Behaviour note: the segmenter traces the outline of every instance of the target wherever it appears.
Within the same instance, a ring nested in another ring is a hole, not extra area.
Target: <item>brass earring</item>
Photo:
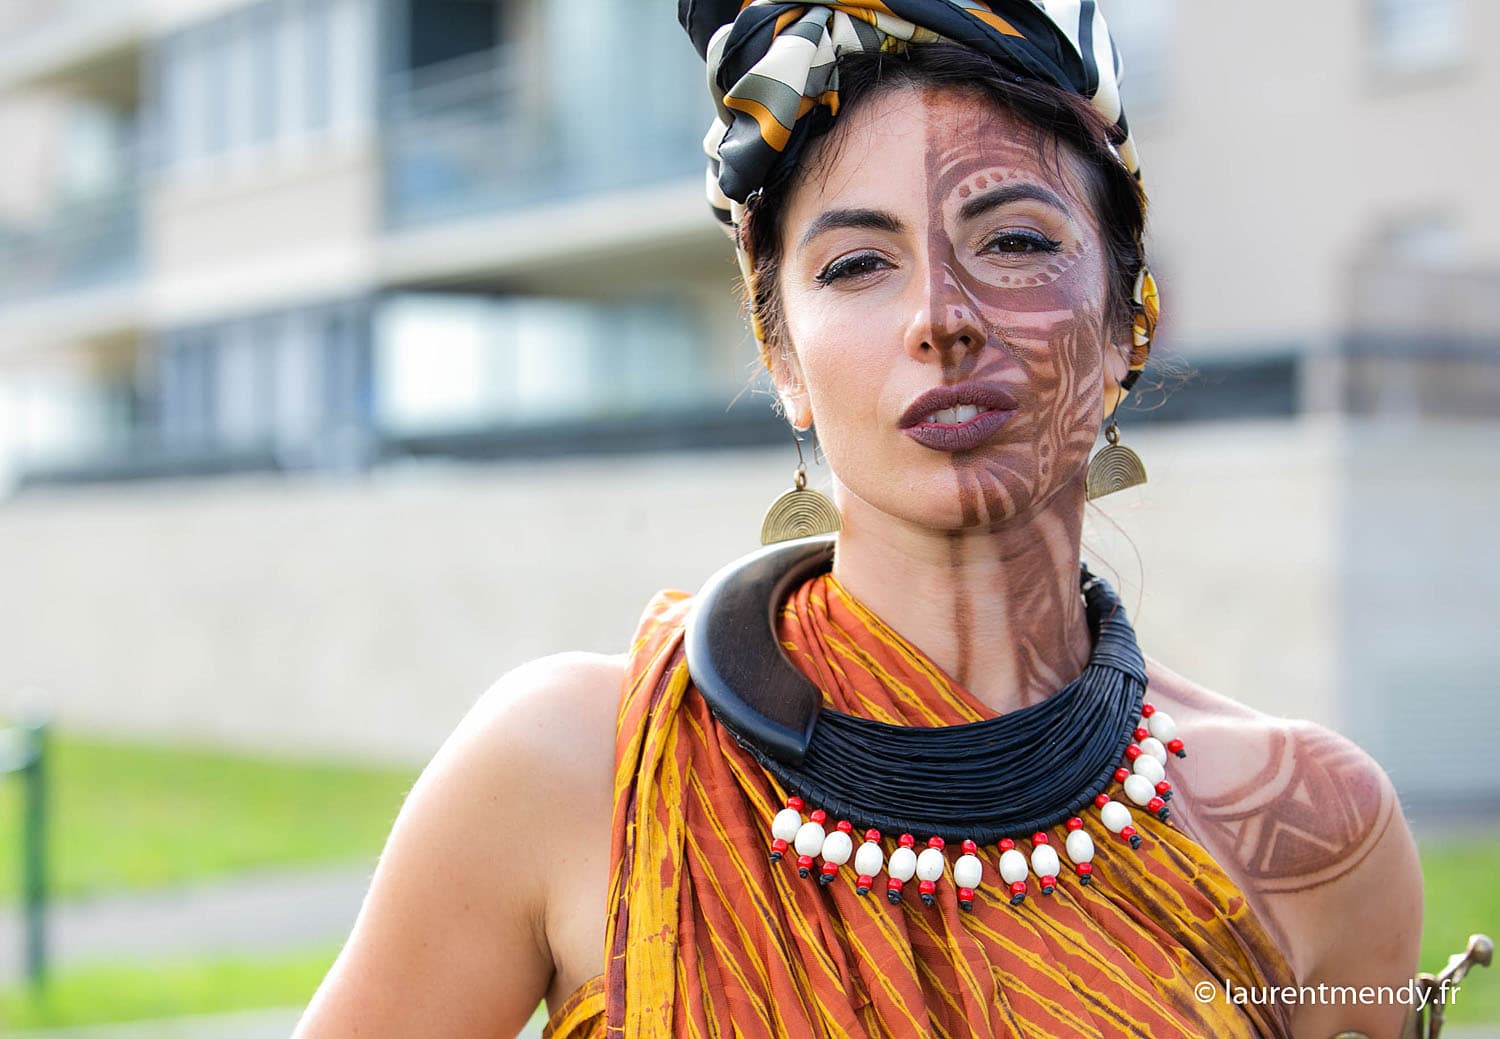
[[[801,450],[800,438],[795,427],[793,433],[797,449],[798,461],[793,488],[780,495],[771,505],[764,516],[761,532],[761,544],[768,545],[793,539],[836,532],[841,529],[841,520],[835,505],[829,497],[816,490],[807,487],[806,467]]]
[[[1112,418],[1105,430],[1105,435],[1108,445],[1099,451],[1089,462],[1086,477],[1086,496],[1089,501],[1120,490],[1147,482],[1147,475],[1140,457],[1131,449],[1119,443],[1119,430]]]

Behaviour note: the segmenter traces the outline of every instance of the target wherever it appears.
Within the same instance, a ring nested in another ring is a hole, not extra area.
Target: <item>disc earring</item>
[[[1116,423],[1112,419],[1104,431],[1108,444],[1095,455],[1089,463],[1086,476],[1086,496],[1089,501],[1120,490],[1147,482],[1147,475],[1140,457],[1131,449],[1119,443],[1119,432]]]
[[[793,433],[797,449],[798,460],[793,488],[780,495],[771,505],[765,514],[761,530],[761,544],[768,545],[794,539],[835,532],[841,530],[841,520],[836,507],[829,497],[818,491],[807,487],[806,469],[801,450],[800,438],[794,428]]]

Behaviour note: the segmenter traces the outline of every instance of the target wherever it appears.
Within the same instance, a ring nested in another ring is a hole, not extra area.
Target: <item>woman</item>
[[[1143,210],[1103,25],[1088,3],[872,1],[830,6],[685,2],[682,15],[721,89],[715,171],[737,231],[757,333],[789,423],[820,432],[841,524],[830,574],[804,546],[729,569],[698,599],[666,592],[650,605],[629,654],[541,659],[504,677],[472,712],[424,773],[398,819],[353,936],[304,1019],[298,1035],[513,1035],[545,996],[555,1035],[1176,1035],[1329,1037],[1343,1030],[1395,1036],[1402,1006],[1267,1002],[1266,986],[1399,985],[1412,976],[1420,927],[1420,874],[1389,780],[1359,749],[1322,728],[1262,716],[1142,658],[1116,600],[1078,564],[1091,446],[1144,361],[1155,310],[1139,247]]]

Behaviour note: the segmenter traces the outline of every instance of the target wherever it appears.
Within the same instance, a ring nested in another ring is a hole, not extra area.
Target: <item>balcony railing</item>
[[[75,204],[61,210],[41,226],[10,228],[0,225],[0,303],[113,284],[133,277],[138,271],[140,236],[137,196],[132,186],[88,202]]]
[[[386,219],[394,227],[525,207],[702,174],[701,140],[710,115],[705,92],[691,89],[703,73],[683,61],[677,89],[650,96],[621,69],[619,91],[554,92],[541,87],[505,49],[465,57],[433,69],[406,74],[390,84],[384,142]],[[657,62],[656,74],[664,62],[676,69],[678,54]],[[652,60],[635,56],[636,65]]]

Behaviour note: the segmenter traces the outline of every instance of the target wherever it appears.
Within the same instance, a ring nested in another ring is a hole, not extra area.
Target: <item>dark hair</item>
[[[1138,183],[1111,148],[1112,127],[1082,96],[1047,83],[1015,75],[981,54],[954,44],[911,45],[904,53],[867,52],[844,54],[838,62],[840,120],[821,118],[812,122],[802,140],[748,205],[740,231],[753,259],[754,298],[745,301],[761,324],[771,354],[787,350],[779,279],[782,225],[786,203],[807,167],[805,160],[813,138],[837,126],[853,109],[886,91],[904,87],[947,87],[975,90],[1035,129],[1037,151],[1060,161],[1065,146],[1081,160],[1087,188],[1101,228],[1111,272],[1107,303],[1110,312],[1123,328],[1130,324],[1135,282],[1144,262],[1141,244],[1146,201]]]

